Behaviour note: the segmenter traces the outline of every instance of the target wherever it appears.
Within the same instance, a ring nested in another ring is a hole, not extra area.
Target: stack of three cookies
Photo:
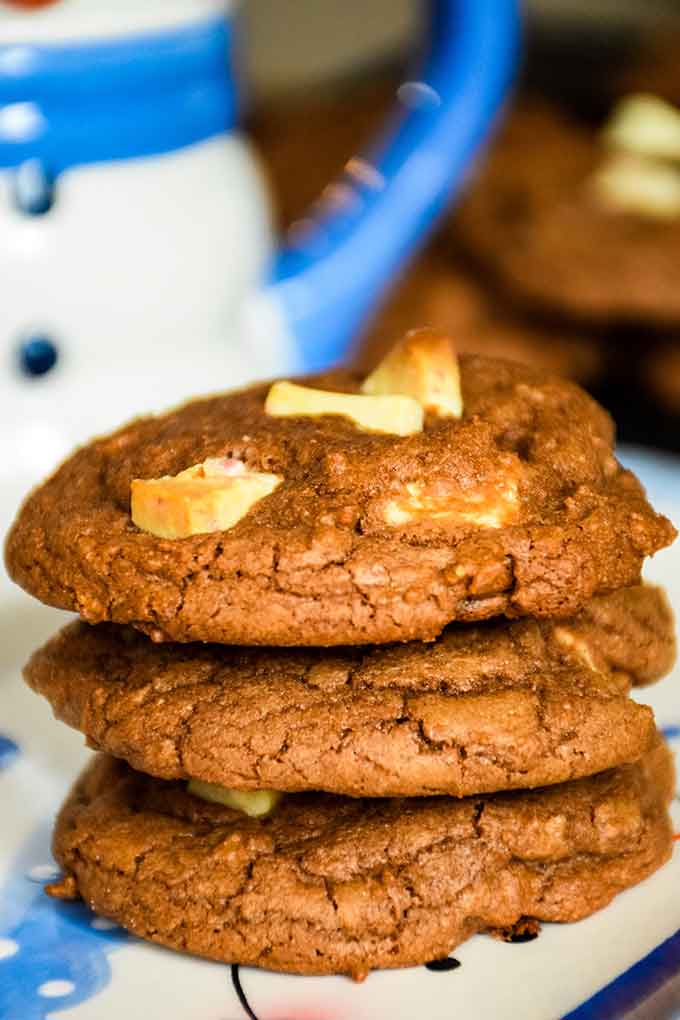
[[[58,717],[83,731],[100,754],[78,782],[56,821],[54,848],[65,877],[50,890],[55,896],[78,897],[142,937],[212,958],[301,973],[347,973],[359,979],[371,970],[439,959],[475,931],[529,932],[537,920],[568,921],[585,916],[660,866],[670,854],[672,837],[667,812],[673,778],[669,757],[655,730],[652,712],[628,697],[631,685],[649,683],[667,671],[673,659],[672,621],[662,593],[638,583],[643,558],[672,541],[673,527],[651,509],[638,482],[612,457],[612,425],[604,412],[574,385],[508,363],[477,357],[457,358],[449,340],[421,330],[408,335],[367,380],[340,373],[193,402],[162,417],[140,420],[78,451],[23,507],[7,542],[7,566],[16,580],[44,602],[79,611],[82,617],[35,654],[26,671],[27,682],[50,700]]]

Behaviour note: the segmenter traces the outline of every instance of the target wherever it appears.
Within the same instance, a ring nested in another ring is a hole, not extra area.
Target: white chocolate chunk
[[[669,220],[680,216],[680,167],[653,161],[624,153],[617,153],[609,157],[602,167],[598,169],[592,179],[592,185],[599,200],[618,211],[634,213],[653,218]]]
[[[408,395],[416,399],[426,411],[431,411],[442,417],[461,418],[463,410],[459,364],[451,338],[433,329],[424,328],[411,331],[394,346],[378,366],[365,380],[362,386],[362,392],[373,395],[398,394]]]
[[[201,464],[192,466],[175,476],[167,476],[157,479],[134,479],[131,484],[131,515],[134,524],[141,530],[161,538],[176,539],[198,534],[228,530],[246,515],[254,505],[277,488],[283,480],[279,475],[248,471],[242,462],[224,458],[209,458]]]
[[[553,629],[554,638],[564,648],[571,653],[589,670],[596,673],[600,671],[594,660],[590,647],[583,639],[576,636],[565,627],[558,626]]]
[[[638,93],[626,97],[617,104],[602,132],[603,141],[612,147],[647,158],[680,161],[680,112],[675,107],[652,94]]]
[[[421,432],[423,427],[423,409],[413,397],[396,395],[382,396],[337,393],[303,386],[285,381],[279,381],[272,385],[265,402],[265,412],[274,417],[317,417],[327,415],[337,415],[348,418],[359,427],[368,431],[393,434],[403,436]]]
[[[244,791],[235,790],[214,784],[191,778],[188,783],[187,788],[189,793],[206,801],[220,804],[241,812],[250,817],[257,818],[270,814],[276,807],[283,796],[281,792],[270,790]]]
[[[404,493],[388,501],[385,506],[384,519],[389,526],[400,526],[427,519],[455,523],[464,523],[483,528],[499,528],[513,523],[517,518],[519,508],[517,480],[511,478],[495,484],[487,485],[476,491],[459,490],[454,492],[428,491],[424,483],[416,482],[406,483]]]

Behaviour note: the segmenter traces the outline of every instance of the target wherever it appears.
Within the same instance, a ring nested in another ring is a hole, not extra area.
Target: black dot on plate
[[[19,349],[18,355],[20,368],[24,374],[35,377],[44,375],[54,367],[57,361],[58,355],[57,347],[49,337],[42,335],[35,335],[25,339]]]
[[[510,943],[526,943],[535,940],[538,936],[538,932],[534,931],[524,931],[512,935],[508,940]]]
[[[425,964],[426,969],[435,972],[446,972],[454,970],[461,966],[460,961],[452,957],[447,957],[431,961]]]

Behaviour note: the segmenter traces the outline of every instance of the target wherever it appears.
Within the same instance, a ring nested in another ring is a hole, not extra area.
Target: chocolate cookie
[[[680,323],[680,298],[676,269],[680,251],[680,217],[659,219],[614,208],[599,199],[592,182],[609,156],[598,129],[576,123],[547,105],[531,104],[514,110],[459,210],[456,220],[458,239],[495,275],[498,282],[516,299],[581,320],[610,325],[613,320],[665,324]]]
[[[371,327],[360,347],[358,364],[372,366],[413,321],[436,327],[454,337],[458,351],[518,361],[543,371],[591,384],[604,373],[606,346],[581,331],[572,331],[568,327],[536,322],[522,316],[509,304],[503,301],[469,271],[461,260],[434,250],[426,253],[404,276]]]
[[[518,365],[479,357],[461,356],[463,418],[426,416],[424,431],[404,436],[365,431],[341,415],[276,418],[264,412],[267,385],[193,402],[162,416],[142,419],[77,451],[23,506],[6,542],[6,563],[12,578],[47,604],[78,611],[86,621],[131,623],[157,640],[279,645],[338,645],[434,638],[452,620],[474,621],[498,615],[571,616],[595,594],[637,582],[643,558],[673,541],[673,525],[650,508],[639,482],[612,457],[613,426],[607,414],[577,386]],[[252,471],[275,473],[284,481],[230,529],[178,539],[159,538],[135,527],[130,516],[131,481],[173,475],[208,458],[234,458]],[[310,381],[327,391],[358,392],[359,379],[338,373]]]
[[[132,767],[164,779],[195,778],[237,789],[320,790],[353,796],[465,795],[550,784],[585,776],[641,757],[655,735],[652,711],[627,697],[631,682],[648,682],[671,668],[674,650],[672,616],[659,589],[636,588],[596,599],[581,615],[563,622],[525,620],[450,627],[434,644],[415,643],[362,650],[305,650],[241,649],[216,645],[154,645],[134,630],[108,625],[71,624],[33,656],[24,673],[28,684],[50,701],[57,717],[85,733],[91,746],[126,759]]]
[[[347,973],[360,980],[373,968],[413,965],[444,956],[474,932],[511,926],[525,917],[548,921],[575,921],[605,906],[616,894],[654,872],[670,855],[673,835],[666,809],[674,779],[669,752],[660,743],[641,763],[548,789],[457,800],[447,798],[356,800],[318,794],[286,796],[272,816],[257,821],[189,795],[183,785],[152,779],[107,756],[99,756],[83,775],[60,812],[54,837],[54,853],[66,876],[49,891],[65,899],[80,895],[92,908],[146,939],[213,959],[305,974]]]

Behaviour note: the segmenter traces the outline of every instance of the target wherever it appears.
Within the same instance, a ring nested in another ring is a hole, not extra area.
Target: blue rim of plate
[[[675,933],[611,982],[569,1013],[563,1016],[561,1020],[680,1020],[680,928]],[[680,736],[680,725],[662,727],[661,732],[666,740],[677,740]]]
[[[563,1020],[646,1020],[670,1020],[680,1016],[680,929],[612,982],[574,1010],[564,1016]]]

